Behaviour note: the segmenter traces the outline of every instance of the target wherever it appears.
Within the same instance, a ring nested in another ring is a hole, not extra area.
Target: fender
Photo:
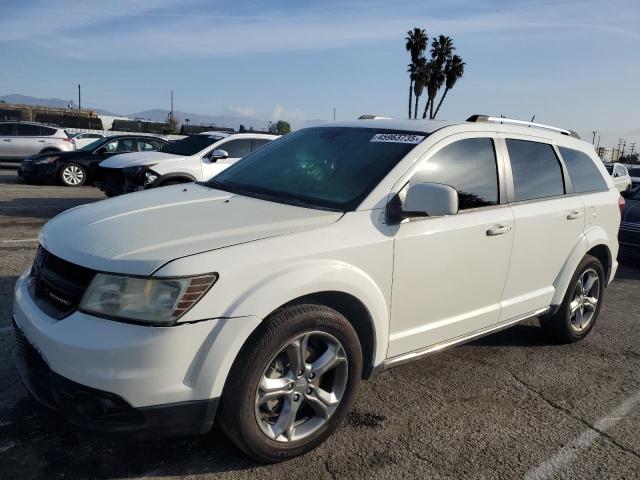
[[[262,319],[283,305],[304,296],[324,292],[334,291],[348,294],[359,300],[367,309],[371,318],[375,341],[374,366],[380,363],[386,358],[389,330],[389,306],[381,289],[368,274],[361,269],[345,262],[334,260],[313,260],[297,263],[262,279],[259,283],[245,290],[245,294],[232,303],[224,313],[225,317],[247,316],[254,315]],[[283,290],[280,285],[294,286]]]
[[[256,284],[244,288],[242,294],[236,297],[224,311],[216,312],[216,324],[209,339],[204,343],[184,383],[199,383],[208,378],[205,384],[210,385],[210,399],[221,395],[229,371],[246,340],[269,315],[283,305],[304,296],[322,292],[337,291],[351,295],[359,300],[368,310],[371,318],[374,335],[374,350],[373,361],[374,367],[381,364],[386,357],[388,341],[389,319],[388,306],[383,293],[373,280],[362,270],[344,262],[332,260],[312,260],[295,264],[261,278]],[[224,348],[214,348],[215,344],[224,345]],[[281,285],[294,286],[285,290]],[[218,293],[223,296],[231,292]]]

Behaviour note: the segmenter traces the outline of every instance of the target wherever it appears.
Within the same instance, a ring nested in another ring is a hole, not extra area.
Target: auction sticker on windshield
[[[373,138],[369,141],[374,142],[403,143],[406,144],[418,144],[426,137],[424,136],[409,134],[383,133],[381,133],[373,136]]]

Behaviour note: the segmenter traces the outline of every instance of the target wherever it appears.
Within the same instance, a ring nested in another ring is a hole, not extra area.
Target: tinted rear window
[[[561,166],[551,145],[543,143],[512,139],[506,139],[512,169],[515,194],[515,201],[534,199],[561,195],[565,192]]]
[[[579,193],[592,191],[607,190],[607,185],[602,175],[593,161],[589,156],[582,152],[568,148],[560,147],[559,149],[570,176],[575,192]]]

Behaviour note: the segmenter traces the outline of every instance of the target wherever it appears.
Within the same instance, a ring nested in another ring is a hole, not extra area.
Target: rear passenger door
[[[493,139],[479,134],[450,137],[434,147],[418,167],[422,175],[428,175],[429,181],[450,185],[458,191],[459,211],[456,215],[410,219],[400,223],[395,237],[390,336],[388,358],[449,340],[493,325],[498,321],[500,313],[500,300],[507,275],[513,237],[513,216],[499,179],[504,178],[501,157],[497,156]],[[406,185],[400,193],[402,199]]]
[[[533,313],[550,305],[555,292],[554,284],[571,253],[577,245],[584,233],[585,209],[582,196],[573,194],[572,183],[558,155],[556,147],[544,139],[515,135],[505,135],[502,145],[508,155],[512,181],[509,185],[510,200],[515,222],[513,248],[507,280],[502,298],[502,308],[501,321]]]
[[[14,137],[13,144],[14,155],[17,157],[23,158],[40,152],[45,146],[46,140],[41,135],[41,129],[39,125],[25,124],[17,124],[17,136]]]

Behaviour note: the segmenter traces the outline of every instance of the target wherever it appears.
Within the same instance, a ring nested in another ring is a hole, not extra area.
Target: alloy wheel
[[[273,440],[281,442],[297,441],[307,437],[320,429],[336,410],[346,389],[348,374],[348,361],[343,346],[335,337],[325,332],[313,331],[299,335],[287,342],[269,361],[260,378],[255,397],[255,416],[262,432]]]
[[[580,277],[575,287],[573,298],[570,304],[570,316],[572,328],[577,332],[582,332],[590,325],[595,316],[600,294],[600,278],[597,272],[593,269],[587,269]]]
[[[84,174],[81,168],[74,165],[69,166],[65,167],[62,173],[63,179],[67,184],[72,185],[79,185],[83,182],[84,178]]]

